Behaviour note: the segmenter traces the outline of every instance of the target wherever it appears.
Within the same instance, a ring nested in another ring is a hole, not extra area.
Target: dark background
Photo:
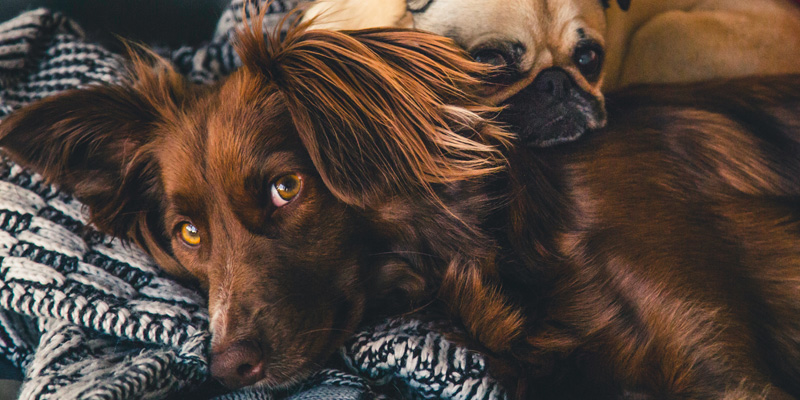
[[[211,38],[219,16],[230,0],[0,0],[0,22],[5,21],[24,11],[42,7],[60,11],[76,20],[93,40],[108,43],[115,41],[115,35],[153,45],[166,45],[172,47],[183,45],[196,45]]]

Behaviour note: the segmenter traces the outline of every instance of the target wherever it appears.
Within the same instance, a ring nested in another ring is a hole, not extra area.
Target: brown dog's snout
[[[210,367],[212,376],[220,381],[226,386],[233,388],[238,388],[254,384],[263,378],[264,370],[264,355],[260,347],[257,343],[250,341],[241,341],[233,344],[218,352],[213,353]]]

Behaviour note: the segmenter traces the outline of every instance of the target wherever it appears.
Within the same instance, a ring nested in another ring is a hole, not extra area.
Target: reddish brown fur
[[[99,227],[143,244],[168,272],[203,283],[214,319],[214,371],[234,387],[252,382],[228,370],[252,362],[264,363],[257,376],[267,385],[284,385],[316,368],[364,318],[409,310],[434,298],[463,323],[506,380],[521,398],[597,398],[607,396],[716,399],[800,397],[800,133],[800,77],[783,77],[683,87],[646,87],[609,97],[610,127],[580,143],[536,152],[509,146],[507,135],[486,120],[496,112],[471,95],[484,68],[468,61],[448,41],[416,31],[376,30],[344,34],[296,29],[282,42],[264,42],[260,34],[243,33],[239,50],[246,66],[220,85],[204,89],[189,87],[173,71],[150,72],[138,63],[137,80],[128,86],[91,88],[47,99],[9,117],[0,127],[0,142],[16,159],[39,170],[87,202]],[[299,197],[280,209],[270,204],[270,184],[285,173],[299,173],[304,179]],[[176,226],[188,219],[200,228],[203,246],[189,249],[177,239]]]
[[[641,392],[656,398],[783,398],[800,395],[800,286],[800,76],[790,76],[684,86],[650,86],[609,96],[610,126],[582,143],[536,154],[511,154],[512,176],[524,171],[535,178],[518,177],[527,189],[510,207],[508,242],[521,258],[502,271],[505,293],[524,309],[539,313],[512,354],[535,371],[567,366],[564,376],[545,376],[543,397],[600,397],[600,393]]]
[[[252,374],[268,385],[284,385],[305,375],[331,354],[365,317],[390,307],[410,308],[429,300],[441,273],[436,263],[468,248],[485,251],[479,244],[488,238],[474,229],[487,196],[476,192],[469,205],[444,206],[462,185],[471,185],[503,168],[505,160],[496,144],[506,143],[508,134],[486,122],[482,115],[497,112],[459,88],[476,87],[485,68],[470,62],[448,40],[415,31],[377,30],[348,34],[293,29],[284,41],[265,42],[258,26],[240,36],[240,50],[245,66],[220,85],[204,88],[190,86],[162,61],[154,69],[144,56],[134,56],[131,82],[123,86],[101,86],[54,96],[7,118],[0,129],[0,143],[16,159],[39,170],[89,205],[96,226],[144,246],[168,273],[198,282],[208,290],[213,337],[212,372],[232,387],[253,383]],[[292,172],[303,178],[302,191],[295,200],[280,209],[271,203],[271,183]],[[201,231],[201,247],[189,248],[180,241],[180,226],[188,220]],[[420,211],[437,226],[415,226]],[[444,185],[453,187],[452,194],[433,189]],[[254,372],[237,377],[239,365]]]

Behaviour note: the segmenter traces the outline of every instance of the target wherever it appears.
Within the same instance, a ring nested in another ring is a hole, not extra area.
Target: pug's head
[[[608,0],[319,0],[310,10],[318,19],[317,27],[340,29],[350,29],[391,25],[426,30],[451,38],[477,60],[497,67],[497,73],[490,77],[485,96],[508,107],[501,118],[511,126],[525,144],[536,147],[546,147],[575,140],[588,131],[605,126],[606,116],[601,88],[603,78],[605,19],[604,8],[609,7]],[[617,5],[626,10],[630,1],[617,0]],[[374,12],[378,6],[393,12],[389,13]],[[398,12],[404,4],[406,12]]]

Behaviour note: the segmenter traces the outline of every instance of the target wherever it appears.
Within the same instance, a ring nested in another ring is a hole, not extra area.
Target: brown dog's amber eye
[[[289,174],[280,178],[272,184],[271,189],[272,201],[275,206],[280,207],[286,204],[294,198],[300,191],[302,184],[301,178],[296,174]]]
[[[196,226],[189,222],[185,222],[180,225],[180,238],[188,245],[192,246],[196,246],[200,245],[201,240],[199,230]]]

